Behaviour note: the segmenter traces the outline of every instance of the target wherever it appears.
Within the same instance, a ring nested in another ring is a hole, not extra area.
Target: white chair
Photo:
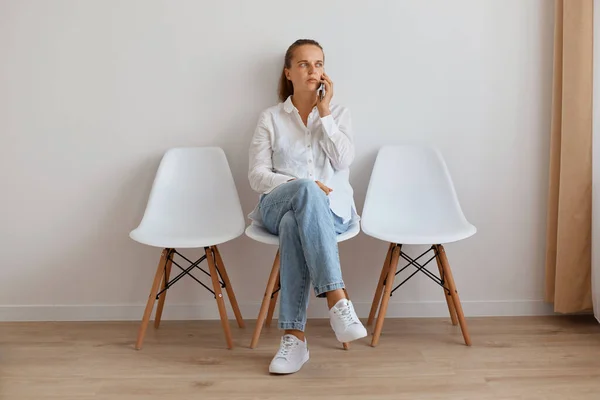
[[[362,229],[364,233],[375,238],[391,243],[379,278],[367,324],[371,325],[379,306],[379,311],[372,340],[372,346],[377,346],[391,294],[418,272],[422,272],[438,284],[443,287],[453,326],[459,322],[466,345],[471,343],[459,296],[446,255],[443,244],[458,241],[476,234],[476,228],[467,221],[462,211],[448,170],[440,152],[432,148],[417,146],[384,146],[378,153],[368,188],[362,218]],[[402,251],[402,245],[424,245],[433,246],[414,260]],[[411,265],[415,267],[415,271],[395,288],[393,287],[395,276]],[[425,266],[435,258],[439,273],[439,278],[428,270]],[[410,264],[396,272],[400,256]],[[434,255],[427,261],[419,264],[418,260],[427,255],[431,250]]]
[[[233,346],[226,310],[221,288],[226,288],[239,328],[244,328],[244,323],[233,290],[217,245],[227,242],[242,235],[245,225],[245,221],[235,184],[225,155],[222,149],[215,147],[197,147],[195,148],[174,148],[167,151],[163,157],[156,175],[142,221],[139,226],[130,233],[130,237],[139,243],[164,249],[157,268],[137,338],[136,349],[141,349],[155,300],[159,299],[155,320],[155,328],[159,328],[167,290],[185,275],[189,275],[215,296],[228,348]],[[204,248],[204,255],[193,263],[176,250],[183,248]],[[189,272],[197,268],[211,279],[212,289],[203,283]],[[171,267],[174,263],[182,272],[170,280]],[[175,254],[191,265],[186,268],[182,267],[174,258]],[[204,270],[198,265],[207,259],[209,272]]]
[[[264,324],[270,327],[280,288],[279,281],[280,259],[278,250],[276,254],[272,269],[268,280],[267,285],[257,320],[255,330],[251,341],[250,348],[254,349],[257,345]],[[268,232],[265,228],[252,223],[246,230],[246,235],[256,241],[266,244],[279,246],[279,237]],[[360,223],[357,222],[350,225],[349,229],[345,232],[337,236],[337,243],[353,238],[360,232]],[[348,344],[344,343],[344,348],[348,350]],[[347,291],[345,296],[349,297]],[[275,288],[276,283],[278,287]]]

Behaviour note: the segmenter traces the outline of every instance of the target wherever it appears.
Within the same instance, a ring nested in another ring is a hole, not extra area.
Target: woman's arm
[[[343,170],[349,168],[353,161],[355,156],[355,151],[352,134],[350,113],[348,109],[343,108],[337,118],[330,114],[320,119],[324,130],[323,140],[319,143],[328,157],[334,169],[339,170]]]
[[[249,148],[249,180],[251,188],[258,193],[268,193],[278,186],[293,178],[289,176],[273,172],[272,157],[272,141],[274,132],[272,122],[267,112],[263,112],[260,117]]]

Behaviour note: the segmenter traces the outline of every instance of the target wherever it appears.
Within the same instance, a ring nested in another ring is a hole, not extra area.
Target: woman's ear
[[[290,73],[288,69],[286,67],[284,70],[285,75],[288,80],[292,80],[290,78]]]

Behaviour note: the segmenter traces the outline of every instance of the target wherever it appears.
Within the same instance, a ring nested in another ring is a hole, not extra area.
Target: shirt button
[[[312,159],[309,159],[308,162],[311,163],[312,163]]]
[[[311,145],[310,144],[306,147],[311,148]]]

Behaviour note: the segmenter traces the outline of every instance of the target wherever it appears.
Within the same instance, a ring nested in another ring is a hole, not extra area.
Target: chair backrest
[[[437,149],[414,145],[403,145],[401,146],[384,146],[379,150],[369,183],[362,215],[362,227],[366,234],[383,230],[389,232],[400,230],[404,232],[419,232],[451,229],[456,226],[464,226],[469,224],[462,211],[451,177],[441,153]]]
[[[245,227],[245,222],[237,191],[227,159],[222,149],[217,147],[185,147],[169,149],[164,155],[159,166],[140,227],[155,232],[161,232],[168,235],[175,232],[179,235],[204,236],[241,235]]]

